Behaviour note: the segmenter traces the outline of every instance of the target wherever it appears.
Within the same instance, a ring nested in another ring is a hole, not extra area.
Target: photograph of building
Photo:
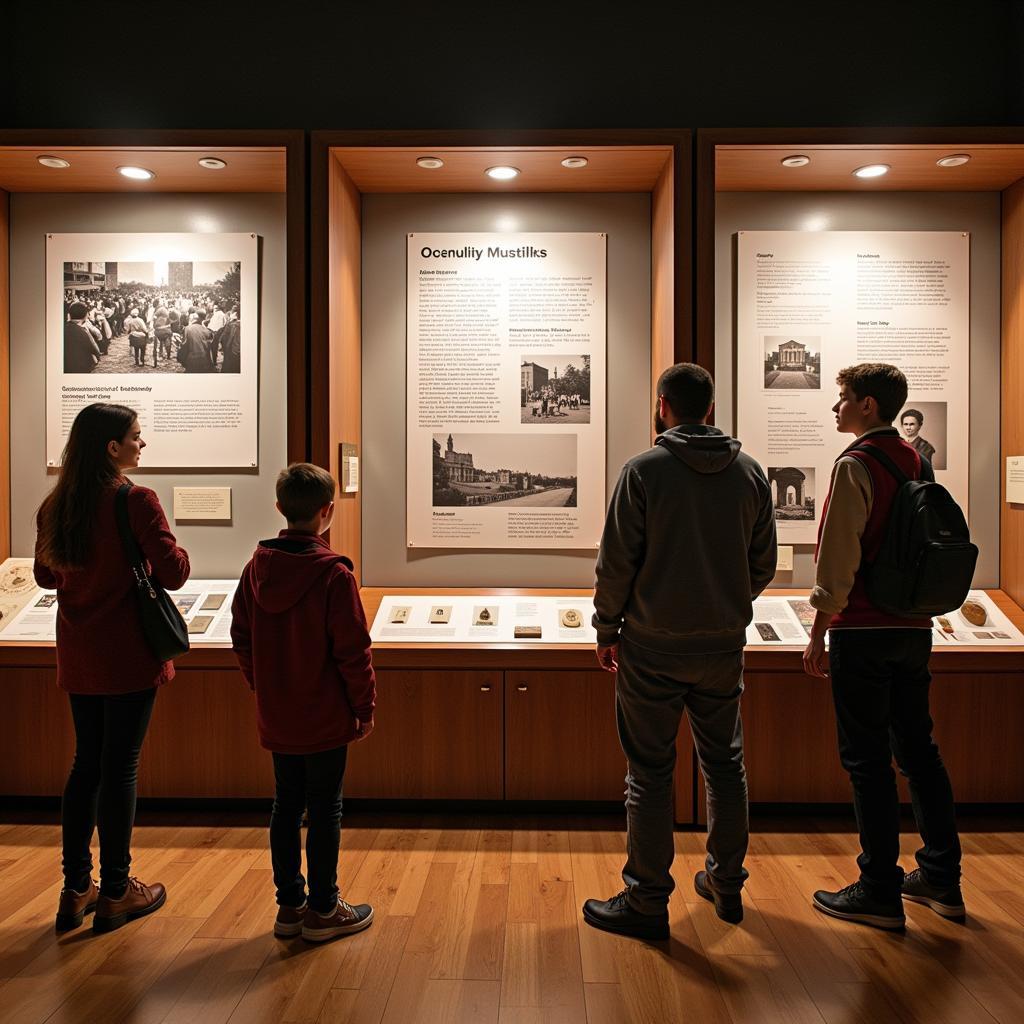
[[[520,371],[521,423],[534,425],[553,421],[563,424],[590,423],[590,385],[591,357],[585,354],[573,355],[548,354],[524,358]]]
[[[766,335],[764,339],[764,388],[775,390],[821,390],[821,337],[815,336]]]
[[[767,473],[771,488],[776,521],[814,520],[815,516],[815,469],[810,467],[767,467]]]

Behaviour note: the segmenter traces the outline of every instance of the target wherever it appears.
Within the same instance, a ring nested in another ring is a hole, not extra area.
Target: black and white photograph
[[[908,400],[907,404],[894,423],[904,440],[913,446],[922,457],[930,461],[934,470],[947,470],[948,432],[947,426],[948,412],[946,402]]]
[[[767,474],[771,489],[776,522],[815,520],[815,469],[811,467],[767,467]]]
[[[57,594],[43,594],[34,605],[35,608],[46,609],[53,607],[57,601]]]
[[[763,339],[764,365],[763,370],[764,390],[821,390],[821,337],[801,335],[765,335]]]
[[[520,368],[521,424],[590,424],[590,403],[591,357],[585,354],[573,355],[542,354],[523,356]]]
[[[237,261],[64,261],[64,283],[63,369],[66,374],[241,373],[241,263]]]
[[[536,508],[577,507],[577,440],[574,434],[550,434],[527,436],[516,434],[476,434],[451,433],[432,435],[432,503],[434,507]]]

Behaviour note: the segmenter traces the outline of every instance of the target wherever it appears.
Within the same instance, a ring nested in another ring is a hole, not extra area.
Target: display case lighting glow
[[[422,156],[415,161],[418,167],[425,169],[438,169],[444,166],[444,162],[441,158],[430,156]]]
[[[855,177],[866,179],[874,178],[882,176],[888,173],[890,169],[890,165],[882,164],[870,164],[855,169],[852,173]]]
[[[486,169],[485,174],[495,180],[503,181],[513,179],[520,174],[520,169],[509,166],[500,165],[491,167]]]
[[[63,158],[47,155],[37,156],[37,162],[43,166],[55,169],[70,168],[70,162]]]
[[[133,166],[121,166],[116,169],[123,176],[130,179],[143,181],[155,178],[155,173],[150,170],[141,167]]]
[[[227,164],[223,159],[212,157],[206,157],[198,159],[198,165],[206,169],[217,170],[226,168]]]
[[[969,154],[952,154],[938,159],[936,163],[938,167],[949,168],[961,166],[969,162],[971,158]]]
[[[578,169],[586,167],[589,162],[588,158],[580,156],[570,156],[561,161],[561,166],[571,169]]]
[[[779,162],[785,167],[793,168],[806,166],[811,162],[810,157],[805,155],[795,154],[784,158]]]

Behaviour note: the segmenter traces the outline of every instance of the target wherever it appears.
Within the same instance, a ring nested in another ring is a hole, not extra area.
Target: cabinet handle
[[[520,692],[527,692],[528,688],[527,684],[519,684],[516,689]]]
[[[486,693],[490,692],[492,688],[489,684],[480,686],[480,691]]]

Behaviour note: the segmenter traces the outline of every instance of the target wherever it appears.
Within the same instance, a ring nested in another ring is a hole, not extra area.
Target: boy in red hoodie
[[[274,539],[262,541],[243,571],[232,606],[231,641],[241,669],[255,695],[260,743],[273,754],[276,791],[270,827],[272,864],[279,908],[273,932],[282,937],[298,935],[316,943],[361,930],[372,922],[373,910],[368,904],[353,906],[338,897],[337,879],[343,778],[349,743],[367,737],[374,727],[375,683],[366,621],[350,560],[334,552],[322,536],[333,520],[336,481],[325,470],[307,463],[295,463],[281,473],[276,484],[277,508],[289,525]],[[307,855],[309,898],[301,869],[301,823],[304,809],[308,812]]]

